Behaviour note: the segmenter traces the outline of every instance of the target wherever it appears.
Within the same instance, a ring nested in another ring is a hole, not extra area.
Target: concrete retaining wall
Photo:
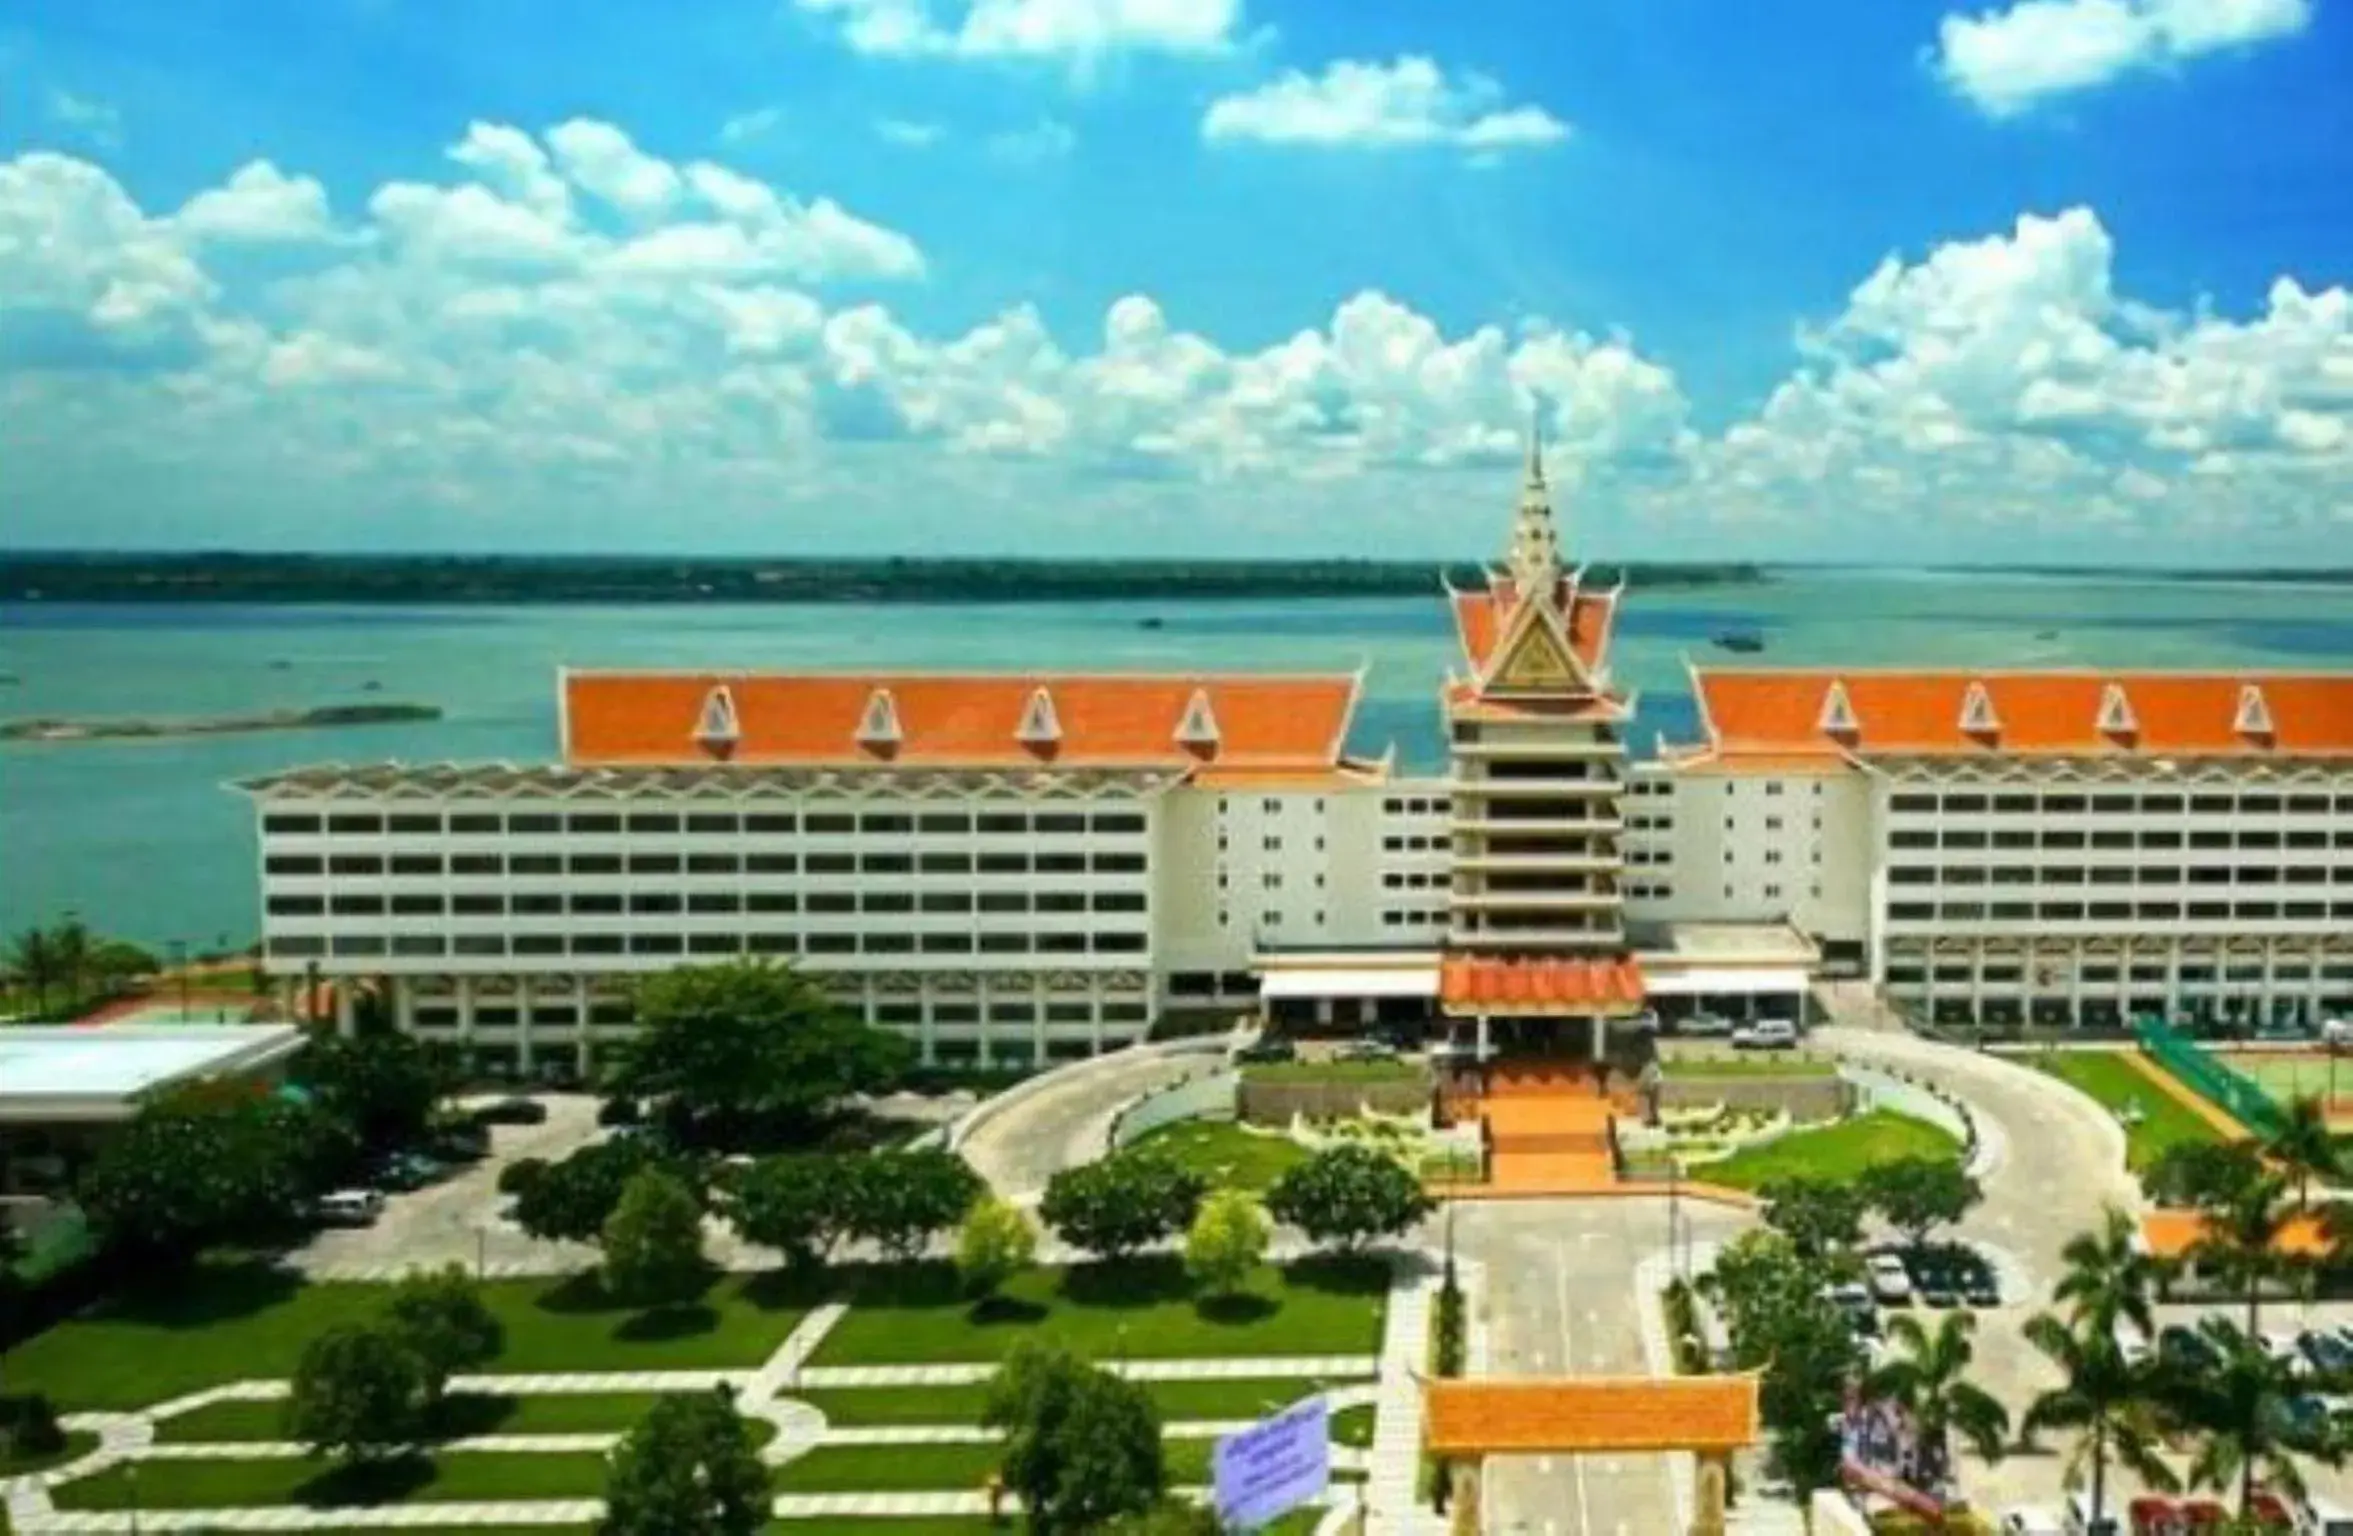
[[[1252,1083],[1245,1078],[1239,1085],[1238,1118],[1245,1124],[1287,1127],[1297,1115],[1313,1120],[1353,1117],[1367,1110],[1390,1115],[1414,1114],[1428,1108],[1431,1085],[1419,1080],[1365,1083]]]
[[[973,1107],[949,1127],[944,1141],[950,1150],[960,1149],[980,1124],[1042,1092],[1114,1063],[1153,1057],[1222,1056],[1234,1045],[1233,1036],[1211,1035],[1132,1045],[1104,1055],[1073,1061],[1031,1077]]]
[[[1785,1110],[1799,1124],[1840,1118],[1852,1109],[1857,1095],[1856,1087],[1839,1076],[1829,1075],[1817,1077],[1781,1078],[1673,1076],[1660,1083],[1661,1109],[1687,1109],[1719,1104],[1735,1110]]]
[[[1196,1119],[1231,1121],[1236,1117],[1239,1077],[1233,1071],[1221,1068],[1136,1099],[1116,1117],[1109,1135],[1112,1149],[1124,1148],[1150,1131],[1181,1120]]]

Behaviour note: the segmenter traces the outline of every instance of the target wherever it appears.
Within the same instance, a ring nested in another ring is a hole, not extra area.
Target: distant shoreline
[[[108,603],[298,603],[452,605],[558,603],[943,603],[1121,601],[1436,596],[1447,582],[1466,588],[1485,584],[1484,568],[1473,564],[1369,561],[1153,561],[713,559],[193,554],[18,554],[0,555],[0,601]],[[1756,564],[1639,563],[1590,566],[1587,581],[1652,589],[1752,585],[1772,578]]]
[[[55,744],[103,741],[179,739],[194,736],[439,720],[444,713],[439,706],[409,703],[372,703],[241,713],[189,718],[125,717],[29,717],[0,721],[0,740]]]

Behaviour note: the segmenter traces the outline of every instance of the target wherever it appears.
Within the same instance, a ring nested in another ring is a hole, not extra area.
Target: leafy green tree
[[[2346,1170],[2328,1120],[2327,1108],[2316,1094],[2293,1098],[2286,1107],[2281,1125],[2267,1143],[2266,1152],[2293,1178],[2296,1204],[2300,1209],[2308,1204],[2309,1186],[2314,1178],[2334,1182]]]
[[[2009,1426],[2009,1412],[1996,1398],[1966,1378],[1973,1359],[1974,1314],[1950,1311],[1939,1318],[1932,1332],[1911,1315],[1893,1315],[1888,1324],[1889,1339],[1901,1350],[1865,1377],[1865,1396],[1895,1402],[1909,1412],[1920,1440],[1939,1467],[1952,1468],[1950,1443],[1956,1435],[1989,1463],[2002,1457]]]
[[[423,1138],[437,1105],[453,1085],[453,1072],[443,1052],[425,1042],[388,1029],[345,1036],[325,1035],[309,1042],[296,1066],[295,1075],[313,1093],[322,1111],[346,1126],[364,1152],[378,1153],[413,1145]]]
[[[1984,1197],[1980,1185],[1958,1163],[1948,1159],[1912,1157],[1874,1165],[1864,1171],[1856,1184],[1865,1205],[1901,1234],[1914,1251],[1924,1247],[1932,1230],[1959,1223]]]
[[[2198,1448],[2188,1467],[2188,1485],[2226,1491],[2235,1483],[2240,1519],[2252,1521],[2252,1496],[2258,1480],[2297,1499],[2306,1489],[2299,1457],[2310,1457],[2335,1466],[2344,1460],[2344,1443],[2332,1434],[2311,1435],[2301,1431],[2288,1404],[2306,1391],[2285,1362],[2273,1358],[2256,1336],[2220,1319],[2208,1319],[2199,1328],[2219,1362],[2195,1371],[2171,1372],[2164,1378],[2163,1399],[2168,1417],[2195,1436]]]
[[[1149,1150],[1129,1149],[1079,1167],[1060,1170],[1050,1179],[1040,1207],[1040,1214],[1050,1228],[1072,1245],[1107,1258],[1117,1259],[1183,1230],[1192,1221],[1207,1187],[1203,1178],[1163,1155]]]
[[[92,940],[89,931],[79,919],[68,917],[51,930],[49,940],[58,974],[71,1008],[78,1011],[86,999],[85,983],[91,974]]]
[[[78,1200],[108,1247],[158,1258],[185,1256],[208,1244],[256,1236],[291,1220],[314,1185],[310,1172],[318,1130],[304,1106],[241,1085],[198,1085],[147,1105],[105,1141],[78,1183]]]
[[[545,1241],[596,1242],[631,1178],[649,1167],[660,1166],[693,1188],[695,1171],[691,1165],[667,1156],[650,1138],[631,1136],[590,1144],[551,1164],[514,1191],[516,1223],[526,1232]]]
[[[501,1168],[496,1181],[496,1189],[502,1196],[517,1197],[544,1176],[550,1165],[547,1159],[538,1157],[524,1157],[509,1162]]]
[[[1158,1417],[1147,1391],[1053,1346],[1025,1339],[1016,1345],[992,1380],[983,1414],[984,1425],[1005,1431],[1004,1477],[1008,1486],[1021,1497],[1030,1529],[1043,1534],[1097,1531],[1116,1519],[1141,1515],[1159,1503],[1166,1482]]]
[[[706,1393],[660,1397],[642,1421],[623,1438],[611,1461],[606,1490],[607,1513],[599,1528],[601,1536],[749,1536],[768,1524],[771,1500],[767,1472],[759,1460],[751,1427],[738,1413],[725,1387]]]
[[[2153,1157],[2140,1173],[2141,1182],[2153,1203],[2166,1206],[2208,1209],[2224,1203],[2263,1175],[2262,1154],[2248,1141],[2225,1142],[2200,1139],[2175,1143]]]
[[[1187,1234],[1184,1253],[1186,1271],[1210,1297],[1230,1296],[1242,1290],[1252,1272],[1265,1258],[1271,1235],[1271,1225],[1263,1207],[1246,1190],[1226,1189],[1212,1192],[1204,1201]]]
[[[9,968],[32,995],[32,1015],[37,1020],[47,1016],[50,990],[57,985],[61,975],[57,955],[49,930],[36,926],[25,929],[11,941]]]
[[[2060,1384],[2036,1395],[2020,1418],[2021,1439],[2030,1441],[2040,1429],[2072,1430],[2076,1437],[2063,1474],[2070,1486],[2089,1480],[2089,1529],[2100,1529],[2107,1510],[2108,1468],[2111,1460],[2123,1465],[2153,1490],[2172,1493],[2179,1481],[2159,1451],[2163,1442],[2157,1417],[2158,1381],[2154,1361],[2128,1362],[2112,1325],[2102,1326],[2098,1307],[2083,1310],[2072,1326],[2049,1314],[2039,1314],[2024,1324],[2024,1337],[2059,1372]]]
[[[1118,1518],[1104,1528],[1106,1536],[1224,1536],[1225,1529],[1212,1507],[1178,1498],[1166,1498],[1140,1514]]]
[[[998,1197],[986,1197],[973,1203],[959,1231],[955,1257],[956,1268],[968,1292],[982,1300],[994,1296],[1003,1285],[1034,1262],[1036,1232],[1029,1218],[1015,1204]]]
[[[647,1100],[682,1143],[732,1151],[804,1137],[842,1101],[852,1094],[882,1091],[896,1083],[913,1062],[913,1046],[901,1036],[868,1025],[841,1007],[815,979],[788,967],[746,960],[722,965],[681,967],[649,975],[639,985],[635,1004],[640,1028],[609,1085],[614,1096]]]
[[[288,1418],[291,1434],[317,1455],[330,1455],[346,1461],[378,1460],[412,1451],[426,1434],[424,1368],[413,1350],[394,1328],[380,1322],[337,1325],[313,1338],[300,1356],[292,1383]]]
[[[1267,1192],[1266,1209],[1278,1220],[1304,1231],[1315,1243],[1355,1250],[1374,1238],[1399,1235],[1426,1217],[1434,1206],[1416,1176],[1395,1159],[1366,1147],[1344,1143],[1317,1151],[1279,1176]]]
[[[702,1247],[701,1206],[685,1183],[663,1170],[649,1167],[631,1176],[601,1234],[605,1287],[613,1297],[630,1305],[656,1307],[681,1302],[698,1293],[709,1277],[709,1266]]]
[[[854,1155],[841,1159],[841,1189],[847,1201],[845,1226],[851,1237],[875,1243],[894,1259],[906,1259],[919,1252],[932,1236],[955,1226],[984,1191],[984,1185],[959,1155],[945,1150],[927,1149]]]
[[[795,1268],[829,1263],[839,1243],[848,1236],[848,1204],[840,1185],[840,1158],[831,1155],[789,1154],[764,1157],[737,1172],[722,1197],[728,1219],[745,1242],[780,1251]]]
[[[1835,1482],[1840,1454],[1837,1422],[1847,1385],[1858,1373],[1863,1361],[1850,1318],[1824,1294],[1834,1272],[1824,1259],[1803,1254],[1785,1234],[1754,1230],[1728,1244],[1698,1286],[1717,1307],[1731,1337],[1736,1367],[1760,1372],[1759,1408],[1769,1439],[1769,1462],[1804,1497]]]
[[[414,1270],[397,1284],[385,1308],[386,1321],[418,1358],[428,1409],[438,1409],[452,1375],[487,1364],[496,1358],[504,1342],[503,1324],[484,1302],[478,1284],[457,1264],[434,1270]]]
[[[1763,1218],[1767,1227],[1788,1237],[1802,1256],[1818,1259],[1844,1253],[1860,1242],[1862,1220],[1867,1207],[1864,1192],[1852,1184],[1838,1184],[1806,1176],[1770,1181],[1759,1192],[1764,1202]]]

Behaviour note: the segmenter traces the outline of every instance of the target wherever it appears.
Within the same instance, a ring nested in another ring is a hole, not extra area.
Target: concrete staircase
[[[1497,1193],[1590,1193],[1616,1186],[1611,1134],[1612,1108],[1591,1071],[1564,1064],[1531,1063],[1499,1066],[1492,1072],[1483,1106],[1492,1155],[1490,1181]]]

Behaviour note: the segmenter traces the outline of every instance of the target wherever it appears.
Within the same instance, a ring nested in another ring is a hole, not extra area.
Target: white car
[[[2041,1506],[2020,1505],[2011,1507],[2002,1514],[1999,1529],[2001,1536],[2063,1536],[2063,1527],[2058,1517]]]
[[[1900,1304],[1912,1300],[1913,1288],[1910,1276],[1899,1256],[1888,1252],[1872,1256],[1867,1265],[1867,1280],[1873,1297],[1881,1303]]]
[[[2322,1023],[2320,1036],[2324,1043],[2332,1047],[2353,1046],[2353,1018],[2329,1018]]]
[[[1730,1041],[1736,1049],[1795,1049],[1799,1038],[1797,1028],[1791,1021],[1779,1019],[1765,1019],[1734,1031]]]
[[[1706,1012],[1697,1012],[1683,1019],[1676,1027],[1676,1032],[1683,1035],[1701,1037],[1729,1035],[1734,1031],[1730,1018]]]
[[[327,1224],[341,1226],[367,1226],[374,1222],[384,1209],[386,1199],[381,1192],[370,1189],[347,1189],[331,1192],[318,1198],[313,1209],[317,1219]]]

